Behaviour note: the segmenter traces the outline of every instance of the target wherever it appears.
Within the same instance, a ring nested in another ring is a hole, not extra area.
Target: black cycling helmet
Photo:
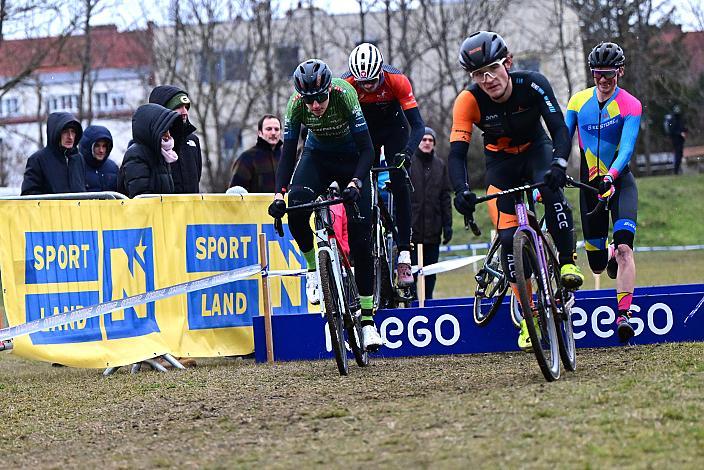
[[[615,43],[611,42],[602,42],[593,48],[588,57],[588,61],[590,69],[607,68],[617,68],[623,66],[625,63],[625,56],[622,48]]]
[[[479,69],[500,59],[507,57],[508,53],[508,48],[503,38],[498,34],[494,32],[484,31],[479,31],[474,33],[464,40],[461,46],[459,54],[459,62],[462,67],[469,72],[472,72]]]
[[[295,90],[303,96],[314,95],[327,91],[332,79],[332,74],[326,63],[317,59],[311,59],[303,62],[296,67],[293,75],[293,79]]]

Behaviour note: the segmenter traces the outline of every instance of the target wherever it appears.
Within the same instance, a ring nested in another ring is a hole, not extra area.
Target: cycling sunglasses
[[[618,73],[618,69],[592,69],[592,74],[595,79],[601,79],[602,77],[606,79],[613,79]]]
[[[482,83],[486,81],[487,75],[492,79],[496,78],[496,73],[499,69],[500,65],[501,67],[508,58],[504,57],[470,73],[470,75],[474,81]]]
[[[355,81],[357,84],[364,85],[370,85],[375,84],[379,82],[379,78],[377,77],[378,78],[368,79],[355,79]]]
[[[322,103],[326,101],[329,97],[329,93],[327,92],[322,92],[314,95],[304,95],[303,94],[302,99],[305,104],[313,104],[313,102],[317,101],[318,103]]]

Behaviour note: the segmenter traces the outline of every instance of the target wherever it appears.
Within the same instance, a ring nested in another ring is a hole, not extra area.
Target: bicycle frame
[[[383,206],[380,192],[378,186],[378,174],[384,171],[389,171],[389,168],[379,167],[371,168],[372,181],[371,179],[372,193],[372,227],[374,242],[372,249],[373,256],[379,256],[380,247],[385,245],[386,249],[386,257],[389,273],[392,273],[394,269],[393,252],[393,245],[398,235],[392,221],[391,214],[393,206],[393,193],[389,191],[387,207]],[[383,218],[391,223],[391,230],[386,232],[381,228]]]
[[[555,312],[556,308],[552,301],[553,294],[552,287],[548,281],[548,277],[547,268],[548,264],[545,255],[542,232],[538,226],[538,220],[534,217],[530,218],[527,205],[523,198],[523,190],[520,193],[516,195],[515,209],[519,225],[516,230],[516,234],[520,231],[527,232],[531,237],[537,249],[536,254],[538,258],[541,277],[543,284],[543,290],[549,294],[546,299],[542,299],[546,306],[550,308]],[[537,226],[534,229],[533,225]],[[524,307],[524,312],[527,310]]]
[[[328,206],[315,209],[315,227],[314,236],[317,241],[316,266],[318,272],[320,272],[320,253],[327,252],[332,262],[333,271],[335,275],[335,284],[339,299],[344,299],[342,280],[343,273],[341,267],[350,267],[350,263],[345,253],[338,249],[338,242],[332,225],[331,216],[331,212]],[[321,310],[325,312],[325,304],[321,302]],[[350,307],[342,304],[343,310]]]

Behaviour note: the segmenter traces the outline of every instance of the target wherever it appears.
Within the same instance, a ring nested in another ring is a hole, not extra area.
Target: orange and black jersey
[[[506,102],[500,103],[494,101],[475,84],[460,93],[456,99],[453,110],[453,122],[450,139],[451,149],[449,160],[450,172],[455,190],[463,190],[466,186],[465,164],[468,145],[471,140],[474,124],[483,132],[486,157],[518,155],[528,150],[533,142],[538,141],[545,136],[545,131],[540,121],[542,117],[552,138],[554,157],[567,159],[570,151],[570,139],[563,115],[548,81],[541,73],[527,71],[509,73],[513,86],[511,96]]]

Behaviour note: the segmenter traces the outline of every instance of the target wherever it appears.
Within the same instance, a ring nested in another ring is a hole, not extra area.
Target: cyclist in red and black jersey
[[[398,167],[402,165],[409,166],[413,155],[424,134],[425,125],[418,108],[411,84],[407,77],[398,70],[383,63],[383,56],[377,47],[367,42],[356,47],[349,56],[349,72],[341,76],[355,87],[370,132],[376,155],[375,166],[379,165],[381,149],[383,147],[387,163]],[[402,175],[397,172],[391,172],[391,188],[394,196],[396,220],[399,235],[398,246],[399,254],[397,268],[398,284],[402,288],[413,284],[410,255],[411,221],[410,190]]]
[[[468,71],[474,83],[460,93],[454,104],[450,154],[448,162],[453,188],[456,194],[454,204],[459,213],[469,216],[473,215],[476,196],[469,189],[466,173],[466,158],[474,125],[483,131],[488,193],[494,193],[528,182],[544,181],[547,185],[541,189],[547,227],[558,250],[563,285],[577,289],[583,282],[583,275],[574,263],[575,251],[572,211],[565,199],[561,188],[565,186],[567,161],[571,148],[569,135],[563,116],[548,80],[540,73],[527,71],[511,72],[512,58],[502,37],[494,32],[480,31],[468,37],[461,46],[459,61],[461,66]],[[515,291],[515,273],[513,269],[513,236],[518,225],[513,198],[500,198],[489,204],[490,214],[501,238],[503,267]],[[522,349],[530,349],[528,331],[523,323],[518,343]],[[541,116],[553,140],[548,138],[541,122]]]

